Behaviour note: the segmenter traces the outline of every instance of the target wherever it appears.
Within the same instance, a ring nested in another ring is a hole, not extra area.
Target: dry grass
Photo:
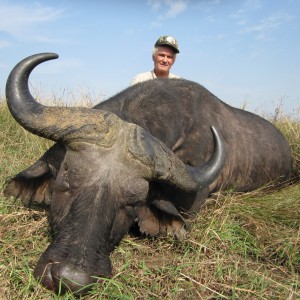
[[[187,240],[178,241],[171,238],[153,239],[139,239],[126,236],[112,255],[113,269],[113,277],[93,286],[92,293],[83,299],[252,299],[287,299],[294,300],[300,298],[300,187],[299,179],[279,189],[267,188],[247,194],[216,194],[215,199],[210,199],[201,213],[189,223],[190,228]],[[0,299],[58,299],[57,297],[37,283],[33,277],[33,269],[40,255],[46,248],[49,242],[46,216],[46,212],[27,209],[18,201],[4,198],[0,188]],[[31,164],[50,146],[50,142],[30,134],[17,125],[8,112],[4,103],[0,103],[0,186],[2,187],[7,176],[15,174]],[[287,137],[292,147],[295,164],[294,172],[298,177],[300,168],[300,122],[281,117],[273,121]],[[73,299],[72,295],[67,294],[59,299]]]

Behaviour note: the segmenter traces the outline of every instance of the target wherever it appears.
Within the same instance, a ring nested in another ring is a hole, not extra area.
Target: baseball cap
[[[169,46],[174,49],[175,52],[178,53],[179,53],[178,44],[177,40],[174,37],[170,36],[161,36],[156,42],[154,46],[156,47],[166,45],[164,46]]]

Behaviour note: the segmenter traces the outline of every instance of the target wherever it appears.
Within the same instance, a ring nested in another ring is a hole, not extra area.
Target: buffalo
[[[109,256],[125,234],[133,228],[146,236],[156,236],[162,234],[171,234],[178,238],[184,238],[186,218],[198,212],[205,201],[213,193],[220,190],[250,191],[271,182],[276,183],[290,179],[292,161],[290,148],[285,138],[272,124],[257,115],[227,105],[202,86],[194,82],[182,79],[158,79],[145,82],[130,87],[92,108],[58,107],[45,106],[37,102],[30,93],[28,85],[29,75],[38,64],[59,57],[53,53],[43,53],[28,57],[15,66],[7,80],[6,95],[9,110],[19,124],[32,133],[57,142],[31,166],[8,180],[4,195],[22,199],[26,205],[40,204],[49,207],[49,225],[52,237],[52,241],[37,263],[34,274],[45,287],[58,293],[69,290],[76,294],[87,293],[89,284],[111,275],[111,262]]]

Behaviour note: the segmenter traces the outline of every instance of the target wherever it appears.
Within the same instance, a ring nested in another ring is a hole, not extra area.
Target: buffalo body
[[[194,82],[180,79],[154,80],[134,85],[91,109],[85,108],[48,107],[40,104],[31,96],[28,87],[28,76],[39,63],[58,57],[52,53],[35,55],[24,60],[15,67],[7,82],[7,98],[9,109],[16,120],[27,130],[56,142],[37,162],[8,181],[5,193],[20,199],[27,205],[34,203],[49,205],[49,222],[53,239],[47,250],[42,255],[35,269],[35,275],[48,288],[58,292],[61,282],[63,291],[69,289],[76,293],[87,292],[84,286],[95,281],[95,276],[109,276],[111,272],[109,255],[132,226],[136,225],[141,233],[153,236],[168,232],[180,238],[185,236],[184,226],[186,217],[200,209],[205,200],[212,192],[228,189],[239,191],[249,191],[267,183],[288,180],[291,174],[291,155],[288,143],[279,131],[270,123],[257,115],[227,105],[202,86]]]

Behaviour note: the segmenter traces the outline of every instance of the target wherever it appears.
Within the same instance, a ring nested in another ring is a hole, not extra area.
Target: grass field
[[[281,187],[268,187],[246,194],[227,193],[217,194],[215,198],[209,200],[201,213],[190,222],[188,238],[182,242],[172,238],[140,239],[126,236],[112,255],[113,277],[94,285],[91,294],[81,299],[241,299],[300,299],[300,183],[299,179],[300,167],[300,123],[282,115],[273,119],[273,123],[284,133],[291,145],[294,159],[294,180]],[[3,186],[6,179],[30,165],[50,146],[51,142],[34,136],[23,129],[12,119],[3,100],[0,103],[0,299],[57,299],[59,298],[38,284],[33,277],[33,269],[39,257],[49,243],[46,212],[24,208],[21,201],[3,198]],[[75,299],[72,295],[67,294],[58,299]]]

